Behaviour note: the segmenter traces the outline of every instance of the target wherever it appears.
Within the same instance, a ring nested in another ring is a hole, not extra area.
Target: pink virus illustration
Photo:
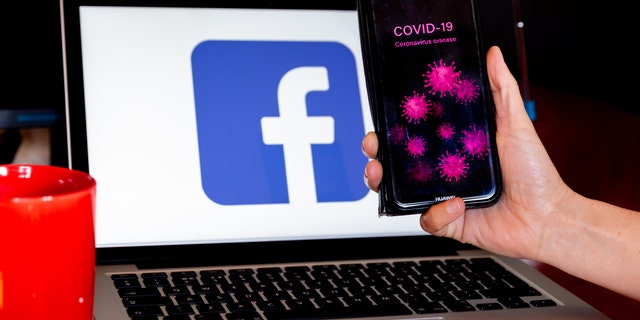
[[[453,96],[456,90],[461,72],[455,70],[455,62],[452,62],[451,65],[446,65],[440,58],[440,60],[429,65],[429,70],[423,74],[424,79],[424,87],[429,88],[429,93],[434,95],[439,94],[440,97],[448,96]]]
[[[475,84],[475,81],[465,76],[460,79],[456,87],[454,95],[457,103],[459,103],[463,105],[467,105],[472,102],[476,101],[479,95],[479,86]]]
[[[412,96],[405,96],[403,101],[400,107],[403,109],[402,114],[408,122],[413,123],[418,123],[422,120],[426,119],[430,108],[431,102],[426,99],[424,95],[414,92]]]
[[[452,139],[456,132],[452,125],[450,123],[444,122],[446,123],[443,123],[438,127],[437,132],[438,136],[444,140],[447,140]]]
[[[410,137],[407,142],[406,148],[405,148],[409,155],[415,158],[422,156],[427,150],[426,143],[422,137]]]
[[[469,168],[468,164],[466,162],[466,157],[457,153],[452,154],[447,151],[446,153],[441,155],[439,159],[439,163],[438,168],[440,173],[440,177],[444,178],[447,181],[451,181],[455,180],[456,182],[465,177]]]
[[[432,178],[434,174],[434,170],[432,166],[425,162],[416,162],[411,166],[407,169],[407,173],[410,179],[414,181],[421,182],[427,182]]]
[[[438,101],[433,101],[431,106],[430,113],[431,115],[435,117],[440,118],[444,115],[444,108],[442,102]]]
[[[393,144],[399,145],[400,144],[404,144],[404,142],[406,138],[406,134],[404,126],[400,124],[397,124],[390,128],[388,135],[389,141]]]
[[[488,154],[489,150],[489,145],[488,136],[486,132],[483,128],[479,128],[475,125],[471,125],[469,130],[463,130],[462,133],[463,136],[460,140],[464,149],[464,151],[472,157],[483,159]]]

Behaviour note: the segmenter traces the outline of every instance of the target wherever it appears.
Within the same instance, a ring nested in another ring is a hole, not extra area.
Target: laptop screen
[[[79,7],[77,27],[68,12],[62,25],[78,31],[65,34],[69,122],[70,126],[70,166],[87,171],[97,180],[96,243],[98,248],[139,246],[350,238],[424,234],[415,215],[400,217],[378,217],[378,197],[363,184],[363,172],[367,159],[361,152],[360,141],[372,127],[364,80],[355,1],[342,1],[313,8],[306,2],[298,8],[265,5],[245,8],[192,6],[188,7],[133,5],[114,6],[91,1]]]

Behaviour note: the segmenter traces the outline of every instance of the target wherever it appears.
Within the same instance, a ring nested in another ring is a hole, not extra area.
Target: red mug
[[[28,320],[60,319],[89,320],[93,318],[93,305],[95,266],[95,247],[94,226],[96,181],[87,173],[60,167],[44,165],[0,165],[0,320]]]

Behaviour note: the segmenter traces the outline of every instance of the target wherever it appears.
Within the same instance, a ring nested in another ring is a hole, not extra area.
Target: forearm
[[[545,236],[542,240],[543,246],[538,260],[555,266],[571,274],[631,297],[640,300],[640,212],[625,209],[602,202],[588,199],[576,194],[572,194],[571,199],[563,201],[546,228]]]

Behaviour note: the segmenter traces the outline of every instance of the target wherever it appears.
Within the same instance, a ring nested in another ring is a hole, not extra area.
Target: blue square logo
[[[364,132],[364,122],[354,54],[345,46],[336,42],[238,41],[206,41],[199,44],[192,53],[192,66],[201,177],[204,192],[215,204],[230,205],[338,202],[361,200],[369,191],[362,181],[362,172],[367,160],[362,154],[360,145]]]

